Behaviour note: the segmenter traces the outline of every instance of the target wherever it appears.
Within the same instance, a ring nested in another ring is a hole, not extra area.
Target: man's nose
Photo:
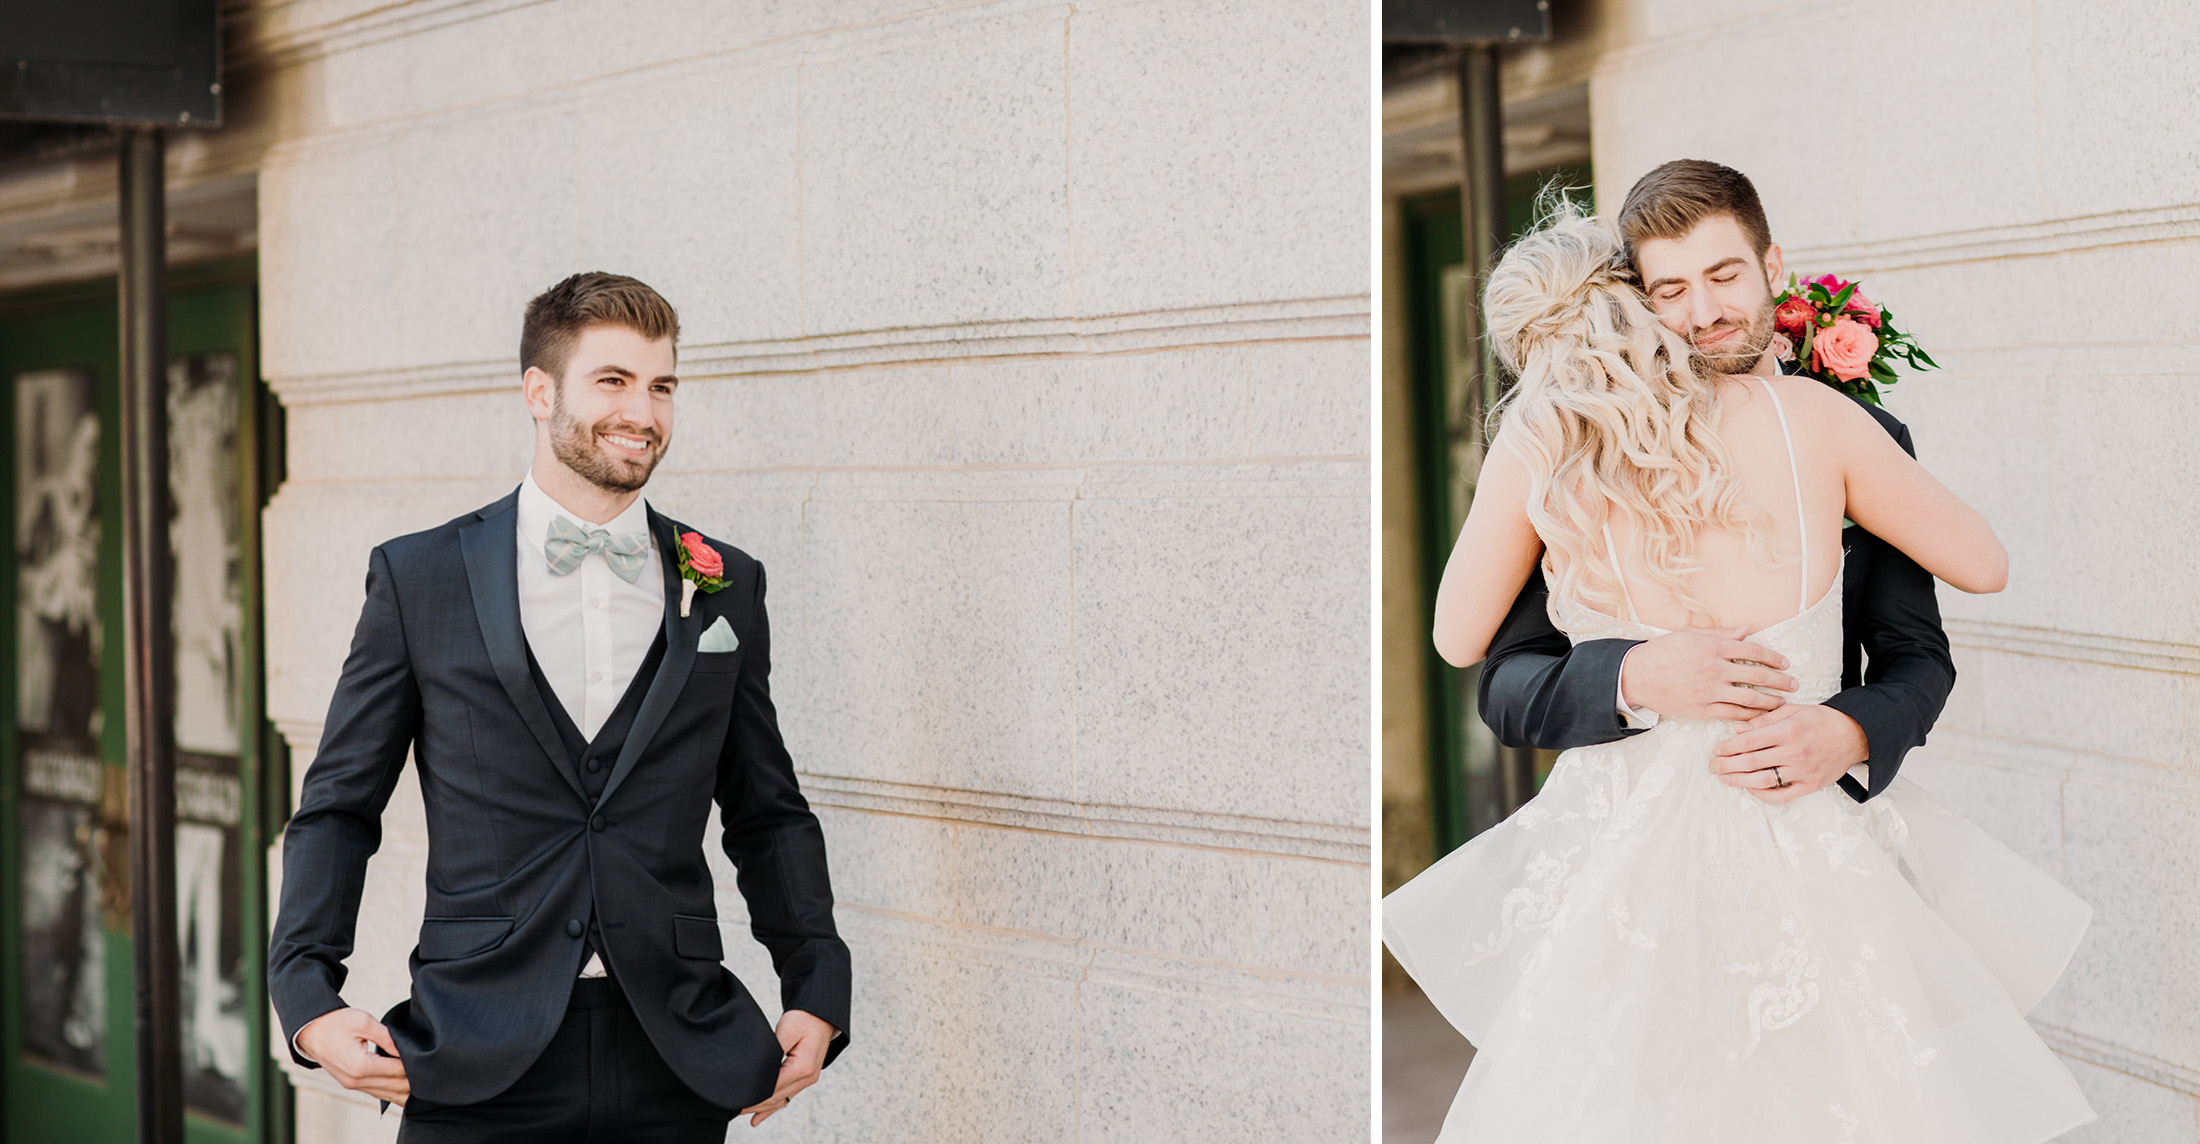
[[[655,412],[651,393],[646,386],[634,385],[628,387],[618,403],[617,410],[622,419],[638,427],[654,427]]]
[[[1705,329],[1717,324],[1723,315],[1722,309],[1707,290],[1689,290],[1686,297],[1687,314],[1692,328]]]

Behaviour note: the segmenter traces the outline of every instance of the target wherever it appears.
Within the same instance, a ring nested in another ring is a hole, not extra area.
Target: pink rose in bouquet
[[[1868,378],[1870,364],[1879,347],[1879,339],[1873,331],[1857,321],[1844,317],[1817,333],[1811,346],[1812,368],[1825,370],[1845,381],[1856,382]]]
[[[1876,330],[1881,326],[1881,309],[1859,290],[1852,292],[1846,306],[1847,316]]]

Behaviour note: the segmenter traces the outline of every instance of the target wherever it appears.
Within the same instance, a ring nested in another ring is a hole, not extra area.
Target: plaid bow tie
[[[550,571],[560,576],[572,573],[590,553],[601,553],[615,574],[630,584],[636,583],[645,565],[649,542],[647,532],[612,533],[602,528],[582,529],[563,516],[552,516],[544,549]]]

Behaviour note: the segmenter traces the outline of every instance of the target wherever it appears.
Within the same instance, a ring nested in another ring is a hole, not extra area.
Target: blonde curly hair
[[[1640,294],[1619,238],[1569,202],[1547,205],[1544,223],[1509,247],[1491,273],[1484,294],[1489,335],[1499,360],[1518,379],[1492,410],[1492,418],[1529,473],[1528,519],[1547,547],[1543,565],[1552,591],[1622,615],[1623,575],[1606,557],[1601,531],[1616,514],[1632,523],[1631,561],[1695,615],[1711,615],[1687,590],[1686,577],[1703,566],[1694,559],[1696,539],[1707,528],[1742,532],[1756,558],[1770,560],[1769,519],[1761,509],[1743,507],[1726,449],[1714,431],[1721,400],[1715,377],[1696,360],[1688,341],[1662,324]]]

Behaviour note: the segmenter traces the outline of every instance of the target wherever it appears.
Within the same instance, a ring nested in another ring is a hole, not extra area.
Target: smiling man
[[[1732,786],[1750,787],[1754,772],[1777,766],[1787,785],[1751,793],[1772,801],[1788,801],[1837,781],[1860,802],[1887,788],[1907,751],[1923,743],[1953,687],[1954,668],[1929,574],[1894,547],[1854,526],[1844,529],[1844,689],[1822,704],[1790,704],[1778,693],[1740,685],[1747,659],[1773,654],[1743,641],[1744,630],[1685,629],[1646,641],[1596,640],[1573,646],[1546,616],[1547,587],[1538,567],[1514,603],[1481,668],[1477,695],[1482,718],[1506,745],[1556,750],[1616,740],[1648,729],[1662,716],[1736,720],[1741,731],[1719,747],[1713,770]],[[1730,374],[1779,372],[1782,366],[1775,348],[1774,300],[1786,271],[1756,191],[1745,175],[1729,167],[1699,160],[1675,160],[1655,168],[1633,186],[1618,216],[1619,233],[1649,303],[1667,327],[1689,338],[1708,369]],[[1864,405],[1905,450],[1915,455],[1908,429],[1882,408]]]
[[[537,427],[533,468],[513,494],[443,526],[383,543],[369,558],[365,605],[285,842],[283,894],[269,952],[270,994],[300,1064],[324,1068],[343,1085],[406,1107],[400,1141],[719,1141],[737,1113],[759,1124],[808,1086],[847,1043],[851,963],[834,925],[822,834],[797,785],[769,693],[770,646],[763,567],[745,553],[663,518],[640,495],[673,436],[678,318],[657,292],[631,278],[592,272],[572,276],[529,302],[520,345],[524,398]],[[367,861],[380,842],[380,818],[408,756],[413,760],[429,826],[426,913],[411,961],[411,996],[379,1020],[341,1000]],[[714,800],[756,937],[772,954],[784,1011],[775,1030],[723,957],[703,837]]]

